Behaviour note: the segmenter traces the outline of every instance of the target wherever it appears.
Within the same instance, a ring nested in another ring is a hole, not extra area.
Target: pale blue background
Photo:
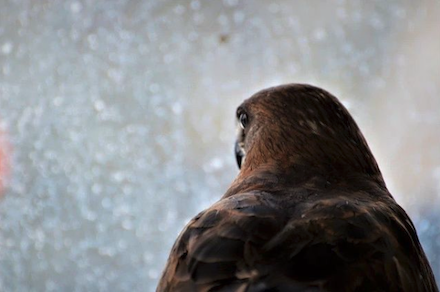
[[[11,169],[0,204],[0,291],[153,291],[172,243],[187,220],[221,196],[237,173],[233,155],[234,111],[241,101],[259,89],[286,82],[308,82],[324,87],[340,97],[349,108],[364,132],[383,171],[390,190],[414,219],[436,274],[440,277],[440,233],[438,228],[440,203],[440,1],[413,1],[347,1],[237,1],[165,1],[93,0],[77,1],[45,0],[0,0],[0,115],[1,143],[10,145],[9,157]]]

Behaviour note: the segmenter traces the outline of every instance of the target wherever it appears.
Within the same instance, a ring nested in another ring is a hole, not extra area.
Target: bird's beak
[[[239,170],[240,168],[241,170],[242,161],[243,163],[244,157],[245,155],[243,150],[240,146],[240,144],[237,139],[235,146],[235,154]]]

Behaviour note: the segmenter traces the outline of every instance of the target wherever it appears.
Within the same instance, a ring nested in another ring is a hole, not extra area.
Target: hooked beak
[[[244,161],[245,154],[238,140],[237,140],[235,144],[235,154],[239,170],[240,169],[241,169],[242,162]]]

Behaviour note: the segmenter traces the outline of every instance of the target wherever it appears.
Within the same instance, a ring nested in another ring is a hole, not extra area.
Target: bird
[[[261,90],[244,101],[236,111],[237,136],[235,152],[239,173],[220,200],[194,217],[184,228],[173,246],[157,288],[156,292],[183,291],[235,291],[246,292],[279,291],[316,292],[387,291],[392,292],[439,291],[431,267],[418,238],[416,230],[410,218],[389,192],[377,163],[361,131],[348,111],[334,95],[316,86],[295,83],[277,86]]]

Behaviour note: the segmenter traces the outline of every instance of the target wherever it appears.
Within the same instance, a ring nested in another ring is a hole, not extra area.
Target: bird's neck
[[[253,169],[246,168],[242,169],[223,197],[224,198],[240,193],[256,191],[261,191],[275,193],[284,192],[287,190],[302,187],[316,189],[325,189],[343,185],[348,188],[353,189],[368,189],[378,187],[386,191],[386,187],[383,179],[380,173],[373,176],[361,173],[349,173],[327,172],[309,166],[299,165],[292,165],[288,167],[282,167],[273,163],[261,165]]]

